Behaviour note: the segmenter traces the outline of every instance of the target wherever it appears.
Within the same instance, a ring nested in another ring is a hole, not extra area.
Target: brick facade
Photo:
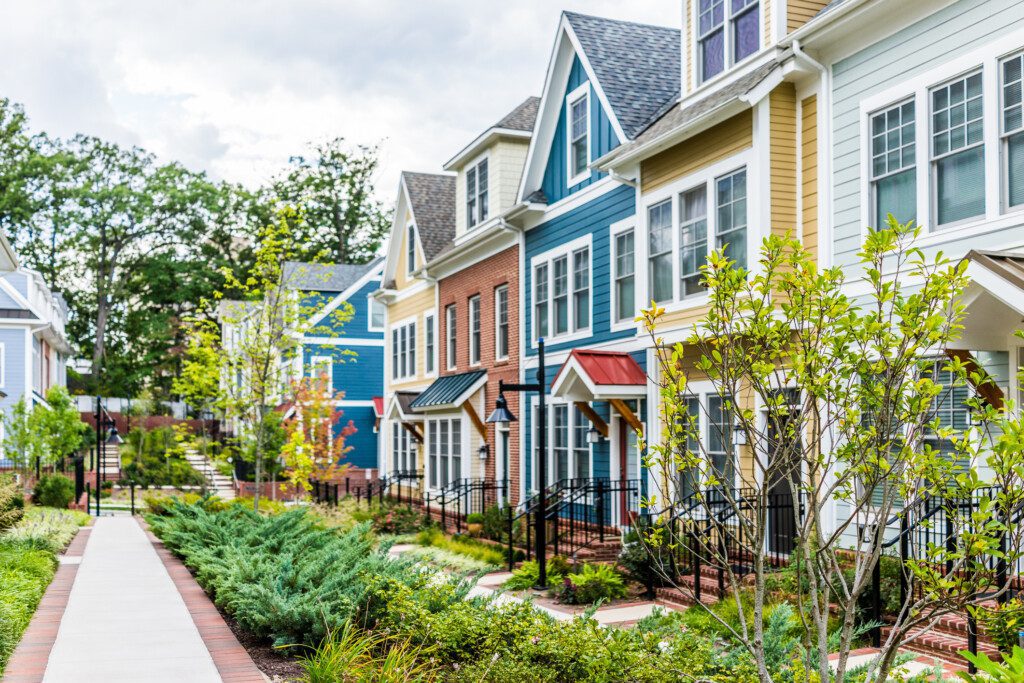
[[[480,417],[485,420],[493,409],[498,393],[498,381],[519,382],[519,254],[517,246],[512,246],[440,280],[438,284],[438,362],[440,375],[449,375],[480,369],[487,370],[488,376],[484,392],[484,412]],[[508,310],[509,340],[508,359],[495,361],[496,329],[495,290],[502,285],[508,286]],[[480,295],[481,323],[481,351],[480,364],[470,365],[469,298]],[[519,491],[519,435],[517,429],[511,428],[509,436],[509,471],[506,475],[510,482],[512,500],[517,503]],[[453,369],[448,363],[447,307],[452,304],[456,305],[457,363]],[[487,424],[487,441],[490,451],[485,467],[486,477],[495,478],[498,447],[494,424]],[[518,416],[520,403],[518,394],[509,392],[506,396],[510,410]]]

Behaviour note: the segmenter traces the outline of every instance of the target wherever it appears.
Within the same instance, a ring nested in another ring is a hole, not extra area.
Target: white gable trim
[[[38,311],[34,309],[27,299],[21,295],[13,285],[4,278],[0,278],[0,288],[6,293],[11,296],[12,299],[26,310],[31,312],[37,316],[41,320],[45,320],[45,317],[40,315]]]
[[[549,61],[533,136],[530,142],[519,191],[518,202],[523,202],[528,195],[541,186],[559,117],[564,107],[564,97],[574,57],[578,56],[599,102],[604,109],[621,144],[627,139],[585,53],[584,52],[567,18],[563,13]]]
[[[338,308],[341,304],[347,301],[365,285],[374,279],[380,279],[382,271],[381,266],[379,263],[378,267],[371,269],[345,290],[339,294],[333,299],[317,314],[310,320],[310,325],[317,325],[328,315]]]
[[[417,223],[403,174],[400,178],[398,196],[395,203],[395,210],[382,276],[382,283],[395,279],[397,272],[397,266],[400,248],[409,222],[404,220],[405,208],[412,217],[412,224]],[[419,241],[418,234],[419,232],[417,228],[417,241]]]

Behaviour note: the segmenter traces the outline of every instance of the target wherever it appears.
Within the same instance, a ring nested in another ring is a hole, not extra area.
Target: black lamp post
[[[495,409],[486,421],[507,427],[512,422],[516,421],[515,415],[509,410],[504,395],[504,391],[521,392],[537,392],[539,397],[537,470],[539,485],[537,511],[535,519],[535,549],[538,565],[538,582],[535,588],[539,590],[547,589],[546,564],[546,514],[547,444],[545,398],[546,385],[545,378],[545,345],[543,339],[538,339],[538,358],[537,383],[522,384],[499,382],[499,393]]]

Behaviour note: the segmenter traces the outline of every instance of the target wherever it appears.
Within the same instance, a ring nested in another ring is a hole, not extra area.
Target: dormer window
[[[467,170],[466,179],[467,227],[470,228],[485,221],[488,216],[488,158],[484,158]]]
[[[757,51],[760,43],[759,30],[759,0],[698,0],[697,32],[699,72],[701,82],[705,81],[724,71],[726,67],[734,65]]]
[[[569,185],[577,184],[588,177],[588,166],[590,161],[589,138],[590,121],[589,116],[589,84],[585,84],[568,96],[567,101],[568,135],[568,155]]]

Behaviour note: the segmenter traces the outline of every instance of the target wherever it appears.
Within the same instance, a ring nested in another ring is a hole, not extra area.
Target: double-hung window
[[[534,339],[550,336],[554,338],[581,332],[590,329],[592,311],[591,252],[589,242],[580,246],[581,239],[563,247],[554,253],[533,259],[533,319]]]
[[[406,256],[407,260],[407,274],[412,275],[416,270],[416,233],[414,224],[410,224],[407,228],[407,252]]]
[[[566,334],[569,330],[569,307],[568,284],[568,256],[561,256],[553,261],[553,296],[554,314],[553,335]]]
[[[574,320],[573,324],[575,331],[589,327],[590,301],[590,261],[589,248],[583,248],[573,252],[573,312]]]
[[[587,90],[589,86],[585,86],[583,92],[576,96],[570,95],[567,105],[569,122],[568,131],[568,154],[569,184],[575,184],[586,178],[590,158],[589,145],[589,113],[588,109],[589,95]]]
[[[396,472],[401,471],[413,471],[417,469],[415,444],[410,433],[402,426],[397,422],[392,422],[392,470]]]
[[[697,52],[700,80],[705,81],[724,71],[726,67],[739,62],[757,51],[760,43],[759,16],[759,0],[699,0],[697,6],[697,31],[698,47]]]
[[[878,229],[885,228],[889,214],[902,223],[916,219],[917,207],[916,181],[915,116],[915,101],[909,100],[871,116],[871,172],[874,227]]]
[[[447,356],[447,369],[454,370],[457,366],[457,309],[455,303],[446,307]]]
[[[745,268],[747,261],[747,193],[746,170],[742,169],[717,179],[716,184],[717,223],[716,230],[716,248],[723,250],[726,257],[733,261],[736,268]]]
[[[699,269],[704,265],[707,254],[707,189],[705,184],[680,195],[680,296],[683,298],[704,292],[700,283],[701,274]]]
[[[467,170],[466,179],[466,197],[467,227],[471,228],[487,220],[488,214],[488,161],[485,157],[475,165]]]
[[[429,443],[428,450],[428,457],[430,469],[429,480],[432,488],[443,488],[453,481],[461,477],[462,467],[462,450],[461,420],[457,418],[428,420],[427,429]]]
[[[614,240],[615,258],[614,263],[615,271],[614,275],[615,283],[615,314],[616,322],[631,321],[635,316],[635,257],[634,230],[627,230],[616,235]]]
[[[383,331],[385,323],[385,316],[386,310],[384,304],[371,296],[369,299],[369,316],[368,329],[371,331]]]
[[[553,405],[553,448],[555,471],[555,481],[571,478],[569,458],[569,413],[567,404]]]
[[[509,356],[509,328],[508,305],[508,285],[501,285],[495,289],[495,360],[506,360]]]
[[[480,296],[477,295],[470,298],[468,302],[469,314],[470,340],[470,357],[469,361],[471,365],[479,365],[481,357],[481,321]]]
[[[425,373],[430,374],[435,373],[435,351],[436,347],[435,338],[435,315],[432,313],[424,316],[425,340]]]
[[[322,382],[326,391],[333,391],[333,378],[332,374],[333,366],[333,361],[331,357],[327,356],[316,356],[311,359],[310,373],[310,377],[318,384]]]
[[[657,303],[671,300],[673,296],[672,273],[672,200],[668,199],[648,208],[648,241],[650,298]]]
[[[548,336],[549,330],[548,324],[549,312],[549,276],[548,263],[537,265],[534,275],[534,294],[535,308],[534,321],[535,339],[540,339]]]
[[[1005,205],[1010,208],[1024,204],[1024,96],[1021,89],[1024,84],[1024,52],[1002,61],[1001,66],[1001,85],[1002,91],[1001,114],[1001,135],[1002,145]]]
[[[414,321],[392,329],[392,379],[402,379],[414,376],[416,372],[416,325]]]
[[[957,447],[952,437],[961,438],[971,425],[971,410],[968,402],[971,396],[971,390],[963,379],[944,367],[943,360],[925,362],[921,373],[936,384],[942,387],[942,391],[934,399],[932,420],[938,423],[938,428],[951,430],[953,437],[940,436],[930,425],[925,430],[924,441],[948,459],[959,458],[964,455]],[[964,470],[969,466],[968,462],[960,461],[956,463]]]
[[[707,450],[710,457],[710,464],[713,472],[722,487],[733,488],[735,481],[735,460],[731,441],[733,429],[731,409],[732,400],[711,394],[708,398],[708,419]]]
[[[983,215],[985,211],[985,171],[983,129],[983,98],[982,75],[980,70],[932,89],[930,93],[932,125],[931,130],[931,154],[935,196],[936,224],[940,227]]]
[[[573,407],[573,477],[578,478],[590,478],[590,446],[588,440],[588,434],[590,427],[589,422],[578,407]]]

